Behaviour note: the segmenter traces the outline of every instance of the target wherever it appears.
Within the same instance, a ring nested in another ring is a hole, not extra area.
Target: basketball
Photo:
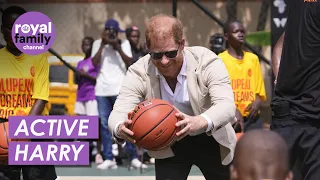
[[[4,160],[8,158],[8,152],[9,142],[14,141],[27,141],[29,140],[15,139],[10,139],[8,138],[9,134],[8,130],[9,132],[8,122],[2,122],[4,123],[0,123],[0,160]]]
[[[172,105],[167,102],[163,100],[158,99],[154,99],[149,101],[145,101],[141,103],[135,108],[133,113],[130,119],[132,120],[131,126],[128,128],[134,133],[133,138],[138,146],[147,150],[158,151],[167,147],[171,146],[175,141],[176,133],[180,130],[174,125],[180,120],[174,115],[178,112]]]

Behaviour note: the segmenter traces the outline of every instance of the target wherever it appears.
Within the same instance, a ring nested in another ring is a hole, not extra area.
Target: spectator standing
[[[98,105],[98,110],[101,121],[101,129],[103,149],[103,154],[105,161],[97,166],[98,169],[116,169],[117,165],[112,153],[112,145],[113,141],[112,136],[108,129],[108,119],[111,111],[112,111],[114,103],[120,91],[122,83],[127,71],[127,69],[132,63],[132,55],[131,48],[130,44],[128,40],[120,40],[118,37],[118,33],[123,33],[124,31],[119,27],[119,23],[115,19],[110,19],[106,21],[104,32],[103,30],[102,37],[93,43],[92,54],[92,61],[94,66],[98,66],[100,64],[101,68],[97,78],[95,89],[95,93]],[[143,164],[136,158],[136,152],[131,154],[131,165],[135,167],[139,167]]]
[[[266,100],[266,95],[264,82],[258,57],[254,54],[243,50],[243,46],[245,41],[246,33],[245,29],[243,25],[239,20],[233,20],[226,23],[224,29],[225,36],[228,46],[227,50],[218,55],[222,59],[226,66],[228,70],[231,79],[231,83],[234,93],[234,99],[236,104],[237,110],[236,116],[239,121],[241,126],[236,127],[237,132],[241,131],[240,127],[241,127],[244,132],[250,129],[263,128],[263,125],[259,115],[260,106],[262,101]]]
[[[76,80],[78,85],[77,94],[77,98],[74,112],[78,115],[98,116],[97,103],[94,90],[96,82],[96,77],[99,71],[99,66],[93,66],[91,55],[92,47],[94,40],[92,37],[85,37],[82,41],[82,46],[81,44],[82,51],[85,55],[85,59],[78,63],[76,68],[78,71],[76,76]],[[98,139],[97,144],[97,153],[95,156],[95,161],[97,165],[103,162],[101,154],[101,143]]]
[[[140,35],[140,31],[137,26],[133,26],[131,27],[126,29],[125,34],[126,32],[126,36],[129,41],[131,46],[132,56],[132,63],[134,63],[139,59],[145,55],[147,54],[146,49],[140,43],[139,45]]]

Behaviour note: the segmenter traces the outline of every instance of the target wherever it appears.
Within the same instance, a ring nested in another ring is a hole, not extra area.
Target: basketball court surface
[[[118,169],[114,170],[103,170],[96,169],[96,166],[93,162],[91,167],[56,167],[56,170],[59,177],[59,180],[155,180],[155,170],[154,165],[148,165],[149,168],[142,171],[142,173],[141,174],[140,169],[133,169],[129,170],[127,167],[123,166],[119,166]],[[188,180],[205,180],[205,179],[202,175],[201,171],[197,168],[199,167],[194,166],[191,170],[189,175]]]

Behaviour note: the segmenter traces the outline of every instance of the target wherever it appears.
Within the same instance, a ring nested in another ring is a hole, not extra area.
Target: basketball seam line
[[[166,104],[159,104],[152,106],[148,108],[138,116],[134,122],[131,127],[132,130],[134,126],[140,116],[144,114],[142,113],[144,113],[154,107],[162,105],[166,105],[172,107],[170,105]]]
[[[171,145],[169,144],[172,144],[175,139],[174,135],[172,138],[172,135],[177,132],[176,129],[175,127],[175,129],[170,136],[170,138],[166,141],[160,145],[156,146],[157,147],[162,146],[162,145],[167,143],[169,140],[170,142],[166,147],[160,148],[154,148],[156,147],[149,148],[152,149],[161,150],[169,146]]]
[[[164,121],[174,110],[174,107],[162,120],[149,131],[142,136],[138,141],[137,139],[137,143],[140,141],[147,135],[152,131]]]

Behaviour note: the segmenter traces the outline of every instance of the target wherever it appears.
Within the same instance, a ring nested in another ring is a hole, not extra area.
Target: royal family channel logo
[[[42,13],[38,12],[27,12],[19,17],[15,22],[12,29],[12,39],[16,47],[22,52],[26,54],[33,55],[37,55],[46,52],[52,45],[54,41],[56,35],[54,25],[49,17]]]

